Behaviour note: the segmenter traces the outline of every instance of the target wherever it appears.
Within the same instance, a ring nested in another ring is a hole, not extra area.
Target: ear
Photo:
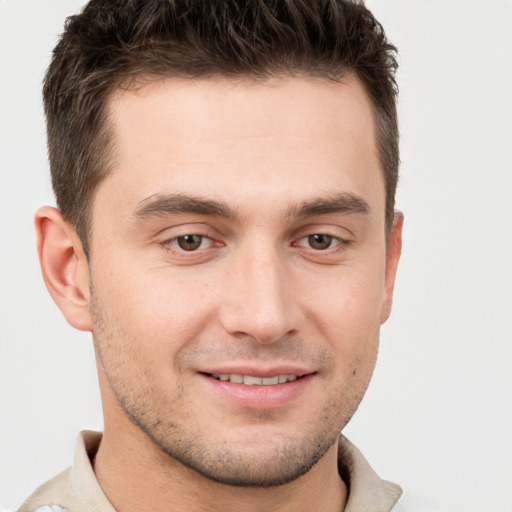
[[[37,240],[37,247],[43,278],[49,293],[69,323],[78,330],[92,331],[92,325],[89,307],[90,296],[89,291],[89,276],[88,263],[80,240],[74,229],[64,220],[59,210],[46,206],[39,209],[35,216],[35,224]]]
[[[384,295],[383,306],[381,314],[381,323],[384,323],[388,318],[391,312],[392,306],[394,286],[397,268],[401,253],[402,243],[402,230],[404,218],[402,212],[396,211],[390,235],[386,257],[386,263],[384,289]]]

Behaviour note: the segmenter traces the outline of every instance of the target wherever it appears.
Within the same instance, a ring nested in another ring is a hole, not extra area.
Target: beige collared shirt
[[[70,512],[115,512],[102,490],[95,476],[91,462],[99,446],[101,439],[101,433],[84,431],[78,435],[75,450],[74,465],[41,486],[29,497],[17,512],[59,512],[63,509]],[[350,443],[344,436],[340,436],[339,449],[339,467],[349,487],[348,501],[344,512],[380,512],[399,511],[395,506],[402,492],[398,485],[380,479],[372,469],[357,448]]]

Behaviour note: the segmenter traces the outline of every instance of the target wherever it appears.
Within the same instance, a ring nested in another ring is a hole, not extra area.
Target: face
[[[386,249],[384,217],[385,205],[384,182],[375,144],[372,110],[363,88],[354,77],[338,83],[318,79],[276,78],[264,82],[166,79],[135,90],[116,93],[110,102],[110,122],[113,130],[117,159],[112,173],[101,183],[94,199],[90,263],[93,334],[102,378],[102,394],[115,397],[116,406],[106,413],[106,423],[127,421],[152,440],[158,449],[211,479],[233,485],[278,485],[306,473],[335,443],[338,435],[359,404],[372,374],[377,353],[379,329],[389,310],[394,272]]]

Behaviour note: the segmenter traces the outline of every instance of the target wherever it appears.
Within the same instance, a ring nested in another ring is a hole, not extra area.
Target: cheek
[[[128,271],[127,267],[138,268],[134,265],[126,266],[124,270],[119,266],[110,270],[104,265],[99,272],[94,273],[93,288],[101,309],[101,315],[112,324],[110,330],[114,332],[112,343],[130,346],[132,351],[147,359],[168,361],[174,359],[173,355],[187,343],[195,339],[210,320],[214,310],[213,298],[210,292],[211,287],[187,275],[180,275],[165,268],[148,270],[139,267],[136,273]]]
[[[365,332],[372,333],[379,324],[383,300],[384,282],[384,273],[372,268],[355,269],[351,268],[341,268],[339,271],[326,276],[322,279],[315,279],[317,287],[313,290],[304,283],[299,293],[304,297],[304,306],[310,316],[317,318],[327,331],[350,334],[350,338],[363,337]]]
[[[384,281],[374,272],[349,269],[324,282],[324,286],[317,293],[309,295],[306,304],[306,316],[316,321],[311,325],[329,345],[335,359],[336,371],[348,380],[356,379],[364,381],[371,376],[377,355],[383,294],[383,286],[379,283]]]

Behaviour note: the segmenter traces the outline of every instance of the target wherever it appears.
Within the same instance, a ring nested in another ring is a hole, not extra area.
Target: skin
[[[321,79],[277,77],[264,82],[217,80],[163,79],[133,90],[115,92],[108,105],[117,156],[112,173],[99,185],[93,203],[90,263],[86,259],[77,235],[56,210],[45,206],[36,215],[39,253],[46,285],[69,322],[76,328],[93,332],[105,419],[104,437],[94,464],[97,477],[111,503],[120,511],[168,509],[195,511],[305,510],[342,510],[348,492],[337,471],[337,437],[361,401],[375,366],[380,326],[390,313],[395,275],[401,247],[402,216],[397,215],[386,246],[384,181],[376,147],[371,103],[357,78],[348,77],[340,83]],[[218,368],[244,369],[244,373],[306,373],[299,390],[283,401],[261,394],[241,404],[232,388],[222,393],[217,382],[204,374]]]

